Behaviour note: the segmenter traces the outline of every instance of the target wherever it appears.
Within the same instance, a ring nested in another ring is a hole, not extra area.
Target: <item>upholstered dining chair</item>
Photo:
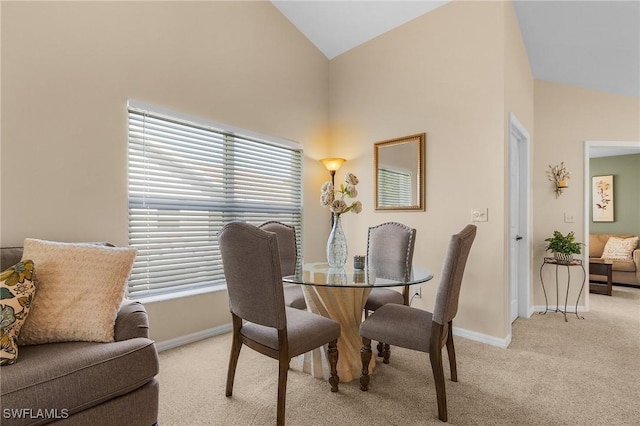
[[[387,222],[368,229],[367,252],[368,267],[373,268],[377,277],[408,281],[410,276],[416,235],[416,230],[400,223],[394,222]],[[371,312],[386,304],[391,303],[409,305],[409,296],[410,286],[404,286],[402,293],[389,288],[373,288],[367,299],[364,309],[365,318]],[[388,343],[378,342],[377,348],[378,356],[383,357],[383,363],[389,364],[390,351]]]
[[[305,311],[285,306],[284,301],[278,242],[276,234],[243,222],[231,222],[224,226],[218,236],[227,286],[233,327],[233,337],[228,369],[226,388],[226,397],[232,396],[235,373],[241,349],[245,345],[258,352],[277,360],[279,364],[277,408],[277,425],[284,425],[287,376],[291,358],[328,344],[328,358],[330,366],[330,383],[332,392],[338,392],[337,363],[338,359],[337,340],[341,332],[339,324],[331,319]]]
[[[388,304],[381,307],[362,322],[360,329],[363,345],[361,350],[363,367],[360,382],[361,390],[367,391],[370,379],[368,367],[371,359],[371,339],[388,342],[392,345],[429,353],[434,379],[437,397],[438,415],[443,422],[447,422],[446,392],[442,359],[442,349],[446,344],[452,381],[457,382],[457,369],[451,322],[457,313],[459,296],[463,275],[470,250],[476,235],[476,225],[467,225],[463,230],[451,237],[442,269],[440,282],[437,290],[434,313],[400,304]]]
[[[296,240],[296,232],[295,227],[276,221],[268,221],[257,226],[266,231],[272,232],[276,234],[278,242],[281,270],[283,276],[293,275],[295,273],[298,256]],[[284,287],[284,293],[285,305],[299,309],[306,310],[306,304],[303,292],[302,287],[298,285],[288,285]]]

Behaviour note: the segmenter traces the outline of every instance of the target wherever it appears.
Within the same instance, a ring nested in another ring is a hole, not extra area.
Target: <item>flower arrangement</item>
[[[549,180],[557,184],[561,182],[565,181],[570,178],[570,173],[565,167],[562,161],[561,164],[553,167],[549,165],[550,170],[547,173]]]
[[[355,201],[348,205],[344,198],[355,198],[358,194],[356,186],[359,182],[358,178],[353,173],[347,173],[345,177],[345,183],[340,185],[339,189],[334,188],[334,184],[330,181],[325,182],[321,188],[321,197],[320,202],[322,207],[328,207],[335,217],[338,217],[342,214],[352,211],[356,214],[362,212],[362,203],[359,201]]]

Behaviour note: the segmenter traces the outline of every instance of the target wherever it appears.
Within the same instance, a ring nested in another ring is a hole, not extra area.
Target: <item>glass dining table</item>
[[[363,317],[364,307],[368,296],[373,288],[387,288],[424,283],[432,279],[433,275],[428,269],[413,265],[409,281],[379,277],[373,268],[355,269],[350,266],[343,268],[332,268],[326,263],[318,262],[316,263],[305,263],[298,266],[295,274],[283,277],[283,283],[290,285],[301,285],[304,293],[307,309],[311,312],[319,314],[337,321],[341,327],[341,336],[338,342],[339,357],[337,369],[340,382],[348,382],[360,377],[362,367],[360,354],[361,342],[359,327]],[[316,377],[328,379],[329,369],[325,350],[316,350],[302,356],[298,361],[302,370]],[[375,356],[369,366],[371,374],[375,365]]]

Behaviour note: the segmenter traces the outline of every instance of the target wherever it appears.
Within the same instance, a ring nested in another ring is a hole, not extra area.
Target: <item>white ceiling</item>
[[[640,98],[640,0],[613,1],[568,1],[516,1],[514,5],[534,78],[601,91]]]
[[[514,5],[534,77],[537,79],[640,98],[640,0],[606,0],[602,1],[568,0],[545,1],[539,0],[515,0]],[[356,1],[272,0],[272,2],[327,58],[331,59],[377,36],[447,3],[449,1],[420,0],[406,1]]]
[[[273,4],[330,60],[331,59],[357,46],[432,10],[450,1],[439,1],[430,0],[426,1],[364,1],[344,0],[340,1],[298,0],[272,0]]]

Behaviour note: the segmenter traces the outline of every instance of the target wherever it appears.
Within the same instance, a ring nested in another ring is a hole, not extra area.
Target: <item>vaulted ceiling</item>
[[[569,1],[565,0],[546,1],[514,0],[514,6],[534,78],[547,81],[640,98],[640,0]],[[448,3],[449,1],[422,0],[406,1],[306,1],[272,0],[274,4],[329,60],[379,35]]]

